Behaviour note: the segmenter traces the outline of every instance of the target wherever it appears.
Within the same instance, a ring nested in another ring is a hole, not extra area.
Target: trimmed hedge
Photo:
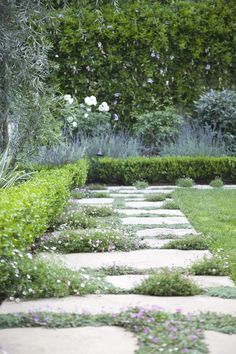
[[[88,170],[88,162],[83,160],[73,165],[68,165],[59,169],[39,172],[29,181],[23,184],[4,190],[0,190],[0,255],[4,257],[10,257],[14,255],[14,249],[24,251],[30,244],[34,242],[35,238],[43,234],[50,225],[61,212],[69,197],[71,188],[75,186],[81,186],[85,184]]]
[[[220,89],[234,87],[235,83],[234,65],[235,47],[234,31],[236,18],[236,0],[175,1],[154,1],[150,0],[118,1],[119,11],[115,11],[111,1],[99,1],[96,12],[94,1],[83,0],[78,3],[61,10],[50,29],[52,43],[51,58],[55,63],[52,77],[58,84],[62,92],[74,95],[82,101],[85,96],[93,94],[98,98],[99,102],[106,101],[111,108],[112,113],[118,113],[123,121],[130,126],[135,120],[135,115],[146,110],[150,111],[171,103],[185,106],[197,99],[202,92],[210,88]]]
[[[92,159],[89,174],[89,181],[110,184],[120,185],[121,184],[129,185],[139,180],[144,180],[151,184],[158,183],[174,183],[178,178],[187,177],[192,178],[195,182],[204,183],[208,183],[216,177],[221,177],[224,182],[232,183],[236,183],[236,157],[152,157],[133,157],[135,158],[123,159],[102,158],[100,159]]]

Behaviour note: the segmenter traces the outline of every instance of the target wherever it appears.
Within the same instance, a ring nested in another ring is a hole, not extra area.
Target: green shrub
[[[206,240],[203,237],[199,236],[190,236],[183,239],[173,240],[164,245],[162,248],[167,249],[172,249],[191,250],[204,250],[208,249],[208,244]]]
[[[217,177],[219,178],[216,178],[210,182],[210,186],[214,188],[219,188],[223,187],[224,184],[221,178]]]
[[[159,201],[164,201],[166,198],[166,194],[162,193],[158,193],[160,194],[151,194],[145,195],[145,200],[148,201],[154,201],[152,202]]]
[[[134,184],[134,186],[137,187],[135,188],[139,190],[146,189],[148,187],[148,183],[145,181],[136,181]]]
[[[160,111],[148,112],[138,116],[137,119],[137,123],[135,123],[134,128],[135,133],[140,137],[145,146],[150,147],[160,147],[164,142],[168,140],[172,140],[177,134],[183,121],[182,117],[176,113],[174,109],[168,108],[164,111]]]
[[[138,286],[134,290],[135,293],[146,295],[159,296],[190,296],[199,294],[203,291],[189,279],[184,276],[180,273],[176,271],[172,271],[165,269],[167,270],[163,270],[159,273],[151,275],[146,279]]]
[[[109,229],[97,229],[93,230],[64,231],[54,235],[47,235],[43,237],[39,240],[39,244],[38,249],[43,251],[48,250],[57,251],[65,253],[93,252],[105,252],[117,250],[126,251],[139,248],[138,241],[136,241],[134,237],[131,237],[123,232]]]
[[[199,122],[204,124],[206,123],[213,127],[217,130],[221,130],[224,137],[229,139],[229,143],[231,140],[236,138],[236,91],[225,90],[221,91],[210,90],[210,91],[202,95],[199,100],[195,102],[195,106],[197,114],[197,118]]]
[[[125,120],[128,126],[136,121],[133,113],[161,109],[164,104],[176,103],[185,106],[198,98],[204,87],[209,88],[233,87],[235,83],[234,66],[234,42],[233,38],[236,12],[236,6],[235,1],[218,0],[214,2],[210,0],[202,1],[174,1],[163,4],[159,1],[143,1],[135,0],[131,2],[119,1],[119,11],[114,11],[114,6],[108,1],[99,1],[97,11],[95,11],[91,2],[87,1],[78,9],[78,5],[68,7],[59,18],[55,18],[55,24],[50,27],[52,47],[51,58],[55,63],[52,77],[64,93],[75,93],[80,101],[84,98],[85,94],[95,93],[99,101],[107,101],[113,112],[119,114],[121,122]]]
[[[180,187],[184,187],[188,188],[193,186],[194,182],[191,178],[180,178],[176,181],[176,185]]]
[[[230,271],[228,265],[223,263],[222,260],[218,257],[214,257],[210,258],[205,258],[193,264],[190,269],[190,273],[196,275],[213,275],[218,276],[229,275]]]
[[[216,287],[210,288],[206,291],[206,295],[209,296],[224,298],[229,299],[236,299],[236,287],[224,286],[219,286],[221,287]]]
[[[190,178],[199,183],[208,183],[213,179],[220,176],[225,182],[235,183],[236,179],[236,157],[160,157],[136,157],[125,159],[114,159],[106,157],[99,159],[92,159],[89,172],[89,181],[117,185],[130,185],[138,181],[145,181],[150,184],[163,183],[174,183],[178,178],[182,178],[184,176]]]

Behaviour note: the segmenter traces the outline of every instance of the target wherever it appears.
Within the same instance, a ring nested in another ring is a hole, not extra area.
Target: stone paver
[[[77,253],[69,254],[61,256],[56,256],[60,259],[63,259],[67,262],[73,266],[78,269],[82,267],[90,267],[94,269],[99,268],[103,266],[120,265],[124,265],[140,269],[151,268],[172,267],[187,267],[196,261],[201,259],[206,256],[207,257],[211,257],[210,251],[197,251],[167,250],[163,249],[159,250],[145,249],[144,250],[140,250],[128,252],[109,252],[97,254],[98,253]]]
[[[143,197],[134,197],[136,198],[128,197],[130,198],[125,198],[125,202],[140,201],[138,202],[142,201],[145,201],[145,198]]]
[[[212,331],[206,331],[205,334],[205,340],[204,340],[207,345],[209,350],[209,354],[235,354],[236,350],[236,336],[234,333],[233,335]]]
[[[136,234],[137,234],[138,237],[150,237],[167,236],[169,235],[176,236],[176,238],[180,237],[184,237],[188,235],[197,235],[198,233],[192,228],[177,229],[171,228],[150,228],[152,229],[148,229],[138,230]]]
[[[184,215],[180,210],[164,209],[144,210],[146,209],[115,209],[115,212],[122,214],[130,215],[134,215],[151,214],[159,215],[174,216],[180,216],[184,217]]]
[[[113,198],[85,198],[83,199],[77,200],[78,205],[79,204],[92,205],[103,205],[112,204],[114,200]]]
[[[152,308],[152,306],[161,306],[165,311],[174,312],[180,308],[186,313],[190,312],[194,313],[205,312],[214,312],[218,313],[236,315],[236,299],[225,299],[213,297],[200,296],[178,297],[160,297],[140,295],[131,294],[125,295],[112,295],[89,295],[84,297],[74,296],[63,298],[44,299],[32,301],[26,301],[17,303],[5,301],[0,308],[0,314],[13,313],[20,312],[27,313],[30,311],[48,311],[60,313],[79,313],[88,312],[92,314],[120,312],[121,309],[132,306],[143,306],[147,308]]]
[[[112,193],[109,195],[113,198],[122,198],[120,197],[125,198],[144,198],[144,195],[142,194],[132,194],[134,193],[130,194],[118,193],[116,194]]]
[[[134,354],[137,348],[137,340],[133,334],[118,327],[105,326],[101,327],[92,327],[70,328],[56,329],[34,328],[17,328],[0,330],[0,354],[1,352],[1,346],[3,349],[2,353],[11,354],[50,354],[54,353],[59,354],[125,354]]]
[[[144,208],[160,208],[164,206],[165,202],[166,201],[157,202],[139,201],[135,201],[133,202],[126,202],[125,205],[128,208],[132,208],[134,209],[139,208],[143,209]]]
[[[160,248],[166,244],[170,242],[170,239],[157,239],[145,238],[141,240],[140,243],[143,244],[147,245],[150,248]]]
[[[123,224],[126,225],[160,225],[167,224],[171,225],[180,224],[188,224],[190,225],[186,217],[171,217],[165,216],[167,217],[131,217],[123,218],[121,219]]]
[[[148,275],[120,275],[118,276],[110,276],[106,277],[106,280],[113,285],[117,287],[119,287],[123,289],[129,290],[136,286],[137,285],[141,284],[144,279],[148,277]],[[228,277],[222,276],[217,277],[215,276],[188,276],[191,280],[202,288],[209,288],[219,286],[234,286],[234,284],[232,280]]]

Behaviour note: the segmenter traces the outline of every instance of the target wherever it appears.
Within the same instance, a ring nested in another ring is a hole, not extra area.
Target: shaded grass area
[[[209,240],[209,249],[214,253],[221,251],[222,256],[222,261],[228,261],[232,275],[232,279],[236,282],[236,190],[227,190],[221,189],[209,190],[179,189],[174,192],[174,197],[179,206],[196,230],[202,232],[205,237]]]
[[[58,328],[65,328],[87,326],[95,326],[97,327],[106,325],[123,327],[132,332],[137,336],[139,344],[138,354],[162,352],[165,353],[173,352],[182,353],[206,353],[208,352],[204,339],[204,330],[211,330],[231,334],[236,333],[236,317],[228,315],[218,315],[214,313],[209,313],[197,315],[184,315],[176,308],[176,313],[172,314],[163,312],[158,306],[152,310],[139,307],[134,307],[118,314],[104,314],[100,315],[80,314],[64,314],[48,313],[12,314],[0,315],[0,328],[33,327]]]

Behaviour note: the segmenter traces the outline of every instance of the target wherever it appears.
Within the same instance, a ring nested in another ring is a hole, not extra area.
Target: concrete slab
[[[142,281],[148,277],[148,275],[122,275],[118,276],[110,276],[106,277],[106,280],[110,283],[116,287],[119,287],[123,289],[130,290],[136,286],[142,283]],[[188,276],[191,280],[202,288],[207,288],[219,286],[234,286],[233,282],[230,278],[222,276],[216,277],[218,276]]]
[[[78,205],[79,204],[86,205],[105,205],[112,204],[114,200],[113,198],[85,198],[83,199],[77,200]]]
[[[102,327],[88,327],[70,328],[56,329],[34,328],[17,328],[0,330],[0,341],[3,349],[3,353],[16,354],[50,354],[54,353],[61,354],[121,354],[133,354],[138,347],[137,340],[133,334],[121,328],[112,326],[104,326]]]
[[[126,225],[160,225],[167,224],[171,225],[180,224],[188,224],[190,225],[187,218],[185,217],[171,217],[165,216],[167,217],[131,217],[123,218],[121,219],[123,224]]]
[[[160,208],[164,206],[165,202],[165,201],[160,202],[156,202],[140,201],[136,201],[132,202],[126,202],[125,205],[127,208],[131,208],[135,209],[139,208],[143,209],[144,208]]]
[[[175,185],[158,185],[154,186],[149,186],[148,185],[147,190],[154,190],[158,189],[163,190],[174,189],[179,188]]]
[[[233,335],[212,331],[206,331],[205,334],[205,343],[207,344],[209,351],[210,354],[235,354],[236,350],[236,336],[234,333]]]
[[[118,312],[123,308],[138,306],[143,306],[147,308],[151,308],[154,306],[161,306],[165,311],[172,312],[176,312],[176,309],[182,309],[183,313],[187,313],[212,312],[235,315],[236,313],[236,299],[224,299],[204,296],[174,297],[160,297],[140,295],[131,294],[125,295],[112,295],[89,295],[84,297],[74,296],[62,298],[44,299],[32,301],[23,301],[19,303],[4,301],[0,308],[0,313],[17,313],[22,312],[24,313],[40,311],[63,313],[79,313],[88,312],[92,314],[107,313],[113,313]]]
[[[184,215],[180,210],[164,209],[144,210],[146,209],[115,209],[115,212],[122,214],[131,215],[151,214],[159,215],[174,216],[183,216],[184,218]]]
[[[124,191],[130,190],[137,191],[136,187],[132,186],[107,186],[107,189],[112,191],[115,190],[113,191],[126,190]]]
[[[130,198],[125,198],[125,202],[140,201],[145,201],[145,198],[143,197],[134,197],[136,198],[128,197]]]
[[[140,250],[128,252],[106,252],[98,254],[96,253],[76,253],[64,255],[57,255],[56,257],[65,261],[76,269],[83,267],[89,267],[95,269],[105,266],[118,265],[124,265],[140,269],[170,267],[168,268],[179,267],[188,267],[198,260],[202,259],[204,257],[212,257],[211,253],[208,251],[197,251],[193,250],[189,251],[177,250],[170,249],[172,250],[159,249],[161,250],[143,249],[145,250]]]
[[[144,195],[140,193],[141,194],[135,194],[131,193],[133,194],[118,193],[114,194],[116,193],[112,193],[109,195],[113,198],[122,198],[120,197],[125,198],[144,198]]]
[[[188,235],[197,235],[198,233],[192,228],[177,229],[167,228],[150,228],[152,229],[148,229],[138,230],[136,234],[139,237],[151,237],[166,236],[170,235],[178,237],[184,237]]]

